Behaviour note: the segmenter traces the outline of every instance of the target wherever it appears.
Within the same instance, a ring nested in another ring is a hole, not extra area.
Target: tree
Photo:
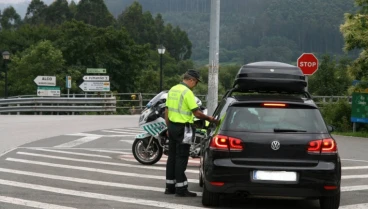
[[[91,25],[99,27],[106,27],[111,26],[115,24],[115,19],[109,11],[106,6],[103,0],[80,0],[77,6],[77,12],[75,16],[76,19],[84,22]]]
[[[68,1],[66,0],[55,0],[46,10],[46,24],[49,25],[54,26],[52,25],[57,25],[61,24],[66,21],[71,20],[72,16],[72,13],[69,8]]]
[[[11,6],[4,9],[4,10],[0,21],[2,30],[7,30],[14,29],[18,28],[21,24],[22,22],[21,18],[14,8]]]
[[[355,0],[355,5],[360,8],[355,14],[347,13],[345,15],[345,23],[341,25],[340,29],[343,35],[345,43],[344,50],[348,52],[356,49],[361,50],[359,57],[355,60],[349,70],[351,74],[355,79],[364,81],[368,81],[368,29],[367,30],[368,22],[368,0]],[[367,85],[364,88],[368,87]]]
[[[72,0],[70,4],[69,3],[69,8],[72,15],[72,18],[74,18],[77,13],[77,4],[73,1],[75,0]]]
[[[135,82],[140,74],[142,69],[144,69],[147,61],[147,55],[149,51],[147,45],[138,45],[130,38],[129,34],[124,28],[120,29],[116,29],[112,27],[101,28],[86,24],[80,21],[73,20],[60,25],[57,29],[59,32],[59,36],[55,44],[63,53],[67,66],[79,66],[83,69],[97,67],[106,68],[110,76],[111,88],[120,92],[133,92],[135,89]]]
[[[346,94],[348,89],[351,84],[351,80],[347,74],[347,69],[349,65],[349,59],[343,58],[338,62],[334,58],[329,55],[324,55],[322,58],[321,63],[318,70],[314,75],[310,76],[308,83],[308,89],[311,94],[316,95],[325,96],[342,95]]]
[[[155,23],[153,18],[150,12],[143,13],[141,4],[135,1],[135,2],[119,15],[118,20],[118,25],[122,26],[128,30],[132,37],[137,43],[142,44],[147,42],[151,44],[151,49],[156,49],[158,44],[159,44],[157,39],[158,35],[155,27]]]
[[[43,1],[39,0],[32,0],[27,9],[27,11],[24,19],[25,23],[36,25],[44,23],[46,18],[46,12],[47,6]]]
[[[58,80],[57,82],[59,86],[62,82],[60,76],[56,75],[61,74],[64,66],[64,61],[63,57],[62,52],[54,47],[50,41],[40,41],[40,42],[32,46],[21,53],[14,56],[9,66],[9,91],[11,95],[35,94],[37,87],[33,81],[37,76],[42,75],[57,76]]]

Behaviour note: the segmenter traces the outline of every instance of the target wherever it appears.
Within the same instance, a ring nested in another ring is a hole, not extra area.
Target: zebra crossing
[[[189,189],[197,193],[199,197],[195,198],[182,198],[164,194],[166,163],[167,157],[163,156],[157,164],[148,166],[138,163],[134,158],[131,152],[131,146],[135,135],[142,132],[138,129],[111,129],[85,133],[77,133],[71,134],[74,138],[59,139],[59,144],[52,143],[53,146],[34,146],[40,143],[19,147],[0,156],[0,208],[42,208],[53,209],[88,208],[121,208],[125,209],[146,208],[152,208],[193,209],[204,208],[201,203],[202,188],[199,186],[198,173],[199,159],[190,159],[186,173],[189,184]],[[368,208],[368,161],[363,160],[343,159],[343,168],[341,209]],[[320,206],[317,201],[276,200],[253,199],[249,200],[230,199],[224,198],[220,208],[255,208],[259,209],[278,208],[303,208],[316,209]],[[90,140],[80,140],[86,137],[91,137]]]

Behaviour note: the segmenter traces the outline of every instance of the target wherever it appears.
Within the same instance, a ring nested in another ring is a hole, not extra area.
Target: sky
[[[0,3],[13,4],[26,2],[30,2],[30,0],[0,0]]]
[[[14,8],[21,17],[22,18],[24,18],[25,14],[27,10],[28,6],[32,0],[0,0],[0,11],[11,5],[11,6],[15,7]],[[41,0],[48,5],[55,0]],[[77,3],[81,0],[74,0],[75,3]],[[71,2],[71,0],[68,0],[68,2]]]
[[[32,1],[30,0],[0,0],[0,3],[7,4],[15,4],[27,2],[28,3]],[[73,0],[77,3],[79,0]],[[69,2],[72,0],[68,0]]]

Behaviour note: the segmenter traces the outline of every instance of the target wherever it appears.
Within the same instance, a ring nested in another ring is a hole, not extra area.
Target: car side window
[[[231,99],[228,99],[224,104],[222,107],[219,117],[219,119],[223,118],[224,114],[225,115],[229,105],[233,102],[232,101]]]
[[[216,109],[213,114],[213,118],[214,116],[215,118],[219,116],[223,107],[226,103],[225,99],[224,101],[223,99]]]

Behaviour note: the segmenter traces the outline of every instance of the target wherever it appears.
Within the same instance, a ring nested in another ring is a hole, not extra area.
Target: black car
[[[233,88],[223,97],[213,115],[221,120],[219,125],[210,124],[208,138],[202,148],[199,179],[201,188],[203,186],[202,204],[206,206],[218,206],[220,194],[238,195],[245,197],[275,197],[319,199],[322,209],[338,209],[340,201],[341,164],[336,142],[330,133],[334,129],[326,124],[318,108],[313,101],[309,93],[304,90],[306,83],[300,69],[292,65],[275,62],[259,62],[245,65],[240,69]]]

